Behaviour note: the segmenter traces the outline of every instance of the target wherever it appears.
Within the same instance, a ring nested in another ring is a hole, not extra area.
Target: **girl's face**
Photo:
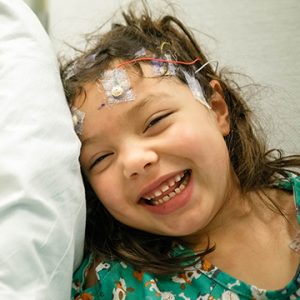
[[[228,111],[217,82],[211,82],[215,92],[211,100],[211,111],[195,99],[188,86],[173,77],[153,78],[142,78],[131,69],[128,74],[136,100],[97,109],[105,97],[105,92],[94,83],[87,84],[85,102],[79,96],[74,105],[86,114],[81,138],[82,146],[80,159],[83,169],[99,199],[111,214],[119,221],[132,227],[149,232],[162,235],[188,237],[206,231],[216,218],[230,192],[230,187],[233,180],[228,153],[224,138],[229,132]],[[143,69],[147,76],[150,67],[144,64]]]

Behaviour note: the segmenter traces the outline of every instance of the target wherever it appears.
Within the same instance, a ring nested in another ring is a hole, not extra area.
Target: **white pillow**
[[[0,299],[36,299],[67,300],[70,296],[72,272],[78,265],[82,257],[85,217],[85,209],[84,192],[78,160],[80,144],[74,132],[70,113],[66,103],[59,75],[57,60],[49,38],[34,14],[21,0],[0,0],[0,156]]]

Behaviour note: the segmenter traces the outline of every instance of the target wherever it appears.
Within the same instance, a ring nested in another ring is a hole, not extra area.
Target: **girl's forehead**
[[[87,114],[89,113],[112,112],[116,111],[121,108],[126,110],[136,106],[141,106],[143,102],[149,103],[155,100],[160,103],[159,99],[171,99],[175,92],[180,86],[186,88],[184,84],[175,78],[148,78],[133,72],[128,74],[130,85],[122,83],[116,82],[112,84],[105,83],[106,87],[98,82],[89,83],[84,87],[85,91],[84,95],[79,96],[74,102],[74,106],[81,110],[83,112]]]
[[[73,103],[72,112],[75,129],[78,134],[82,133],[84,124],[85,114],[95,114],[96,111],[109,109],[116,105],[120,105],[129,102],[134,102],[137,98],[137,94],[139,99],[150,93],[155,95],[158,91],[158,86],[163,85],[166,93],[175,93],[170,86],[170,82],[174,82],[178,85],[189,87],[189,88],[195,99],[196,99],[206,106],[209,107],[203,95],[201,87],[193,74],[189,74],[187,71],[179,69],[185,78],[186,85],[180,80],[177,73],[179,71],[175,67],[163,64],[141,63],[134,65],[129,64],[124,66],[116,61],[109,69],[105,71],[93,82],[87,83],[83,88],[84,92],[79,95]]]
[[[173,108],[181,102],[175,97],[174,90],[174,86],[171,82],[160,80],[153,89],[153,84],[147,84],[148,79],[140,78],[145,83],[137,81],[137,89],[133,88],[136,95],[136,99],[127,103],[120,103],[98,109],[97,108],[99,101],[97,94],[100,94],[96,87],[91,86],[88,91],[87,98],[79,113],[85,114],[81,124],[80,139],[86,145],[87,141],[94,140],[93,137],[101,135],[103,141],[104,137],[109,141],[112,137],[111,133],[114,132],[113,137],[117,133],[126,132],[126,129],[146,120],[151,115],[159,111]],[[173,89],[168,87],[169,83],[173,85]],[[188,89],[182,84],[183,88],[188,91]],[[178,90],[176,95],[178,98]]]

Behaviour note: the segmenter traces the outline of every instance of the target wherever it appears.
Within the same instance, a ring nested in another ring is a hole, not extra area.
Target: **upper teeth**
[[[176,182],[178,182],[184,177],[184,173],[182,172],[179,174],[178,174],[172,178],[160,185],[160,186],[150,193],[143,196],[144,199],[150,200],[156,197],[158,197],[160,196],[167,191],[173,186],[174,186]]]

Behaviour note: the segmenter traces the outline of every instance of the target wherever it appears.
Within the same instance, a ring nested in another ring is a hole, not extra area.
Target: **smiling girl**
[[[277,149],[267,151],[265,142],[251,120],[251,112],[245,100],[207,60],[193,36],[177,18],[168,15],[154,20],[146,9],[140,17],[131,10],[124,14],[125,24],[113,24],[112,29],[99,37],[97,45],[63,67],[62,75],[76,130],[82,143],[80,159],[86,188],[87,202],[86,257],[74,276],[72,299],[297,299],[300,295],[299,248],[300,243],[299,230],[300,180],[295,170],[300,166],[300,155],[284,157]]]

